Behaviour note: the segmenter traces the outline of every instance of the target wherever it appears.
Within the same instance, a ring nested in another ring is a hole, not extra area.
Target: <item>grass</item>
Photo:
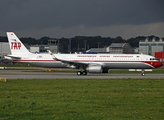
[[[18,63],[17,65],[17,63],[9,64],[1,64],[0,62],[0,67],[34,67],[34,66],[26,64],[22,64]]]
[[[62,120],[85,120],[101,120],[114,119],[118,120],[147,119],[164,119],[164,94],[163,96],[164,88],[164,79],[107,79],[103,80],[99,79],[87,79],[83,80],[79,79],[49,79],[45,80],[41,79],[34,79],[28,80],[20,79],[18,80],[8,80],[8,82],[0,82],[0,119],[31,120],[37,120],[44,119],[51,120],[49,119]]]

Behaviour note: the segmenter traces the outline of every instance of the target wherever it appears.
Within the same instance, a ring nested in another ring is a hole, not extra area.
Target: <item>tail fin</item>
[[[11,52],[12,55],[23,54],[25,54],[30,53],[24,45],[23,43],[22,45],[22,43],[16,35],[12,32],[7,32],[7,35],[8,39]]]

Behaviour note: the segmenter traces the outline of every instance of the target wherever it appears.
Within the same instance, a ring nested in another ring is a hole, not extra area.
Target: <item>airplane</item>
[[[142,69],[141,75],[144,76],[144,70],[147,69],[152,69],[160,67],[163,65],[161,62],[154,57],[149,55],[139,54],[53,54],[50,50],[48,54],[36,54],[29,52],[19,39],[14,33],[15,32],[7,32],[7,35],[11,52],[11,55],[9,55],[5,56],[5,58],[10,60],[24,63],[42,67],[61,68],[71,68],[78,69],[77,74],[78,76],[83,75],[87,75],[87,72],[92,73],[108,73],[110,68],[111,69]]]

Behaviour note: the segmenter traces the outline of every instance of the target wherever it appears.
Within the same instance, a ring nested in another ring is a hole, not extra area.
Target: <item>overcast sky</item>
[[[0,36],[6,36],[6,31],[13,31],[19,37],[30,37],[39,38],[45,36],[56,38],[62,38],[60,37],[70,38],[76,36],[92,36],[113,37],[122,36],[125,40],[133,37],[154,35],[160,37],[164,37],[164,0],[0,0]]]

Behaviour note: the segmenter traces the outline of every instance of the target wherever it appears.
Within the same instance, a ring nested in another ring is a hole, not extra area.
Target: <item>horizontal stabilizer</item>
[[[9,56],[3,56],[6,58],[4,59],[8,59],[13,60],[11,59],[19,60],[22,58],[20,57],[15,56],[11,55],[7,55]]]

